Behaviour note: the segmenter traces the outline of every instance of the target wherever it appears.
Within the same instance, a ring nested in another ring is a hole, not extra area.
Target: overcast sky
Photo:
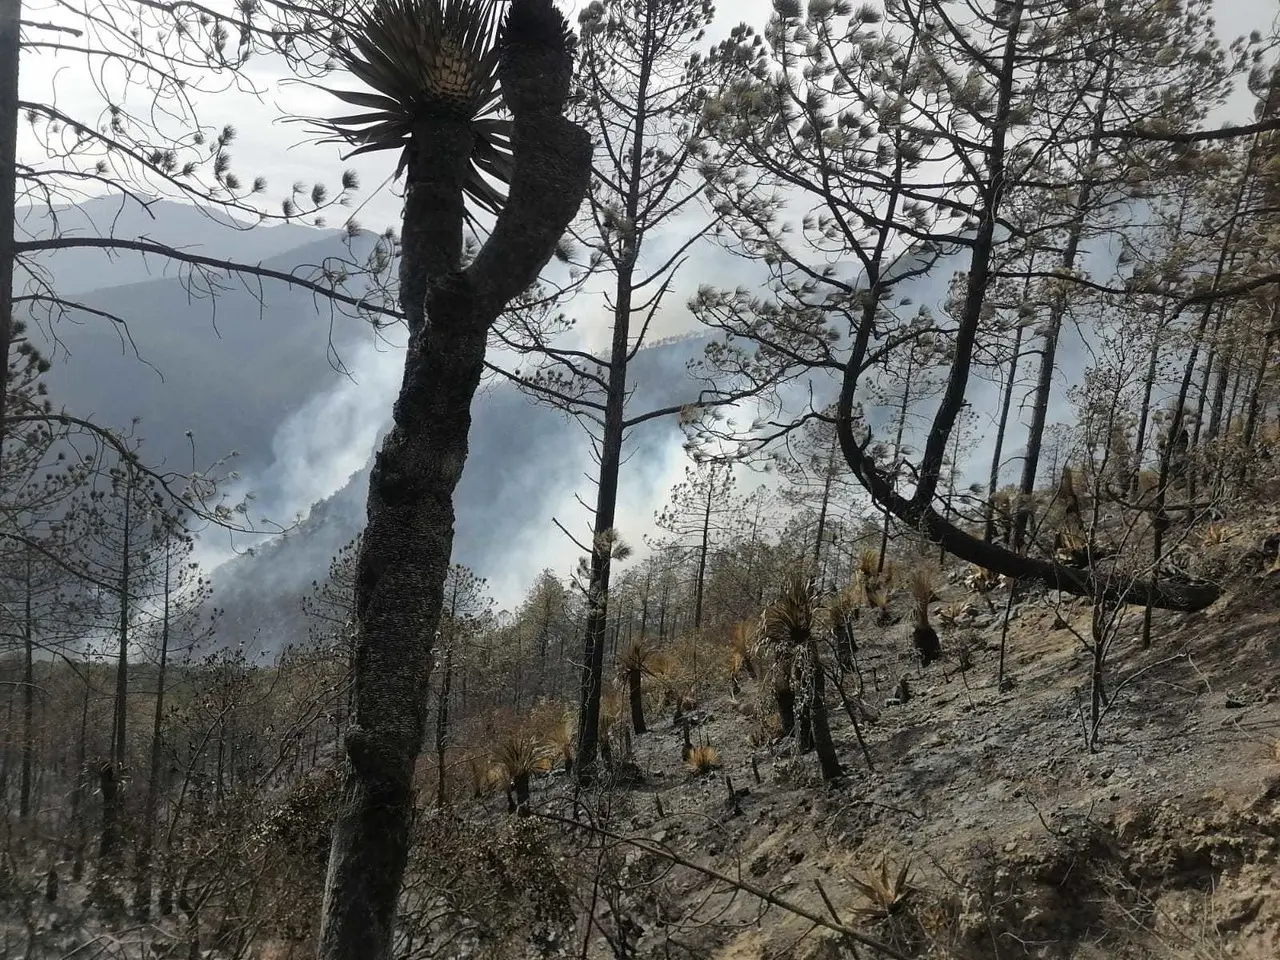
[[[373,229],[398,223],[400,202],[388,180],[396,160],[390,152],[343,163],[339,146],[310,143],[302,126],[281,122],[284,117],[326,115],[342,107],[331,96],[287,78],[279,66],[263,58],[251,65],[246,75],[257,89],[253,92],[229,89],[201,104],[203,123],[211,125],[234,123],[240,136],[233,150],[236,170],[245,178],[265,176],[273,206],[295,181],[335,183],[344,166],[354,167],[361,176],[362,188],[353,200],[361,223]],[[46,101],[56,87],[58,103],[71,115],[95,119],[104,104],[85,75],[81,55],[44,53],[24,57],[21,67],[23,99]],[[1217,0],[1219,32],[1225,41],[1255,29],[1267,30],[1278,11],[1277,0]],[[714,35],[725,33],[739,21],[762,27],[772,7],[771,0],[721,0]],[[26,0],[23,16],[30,19],[58,19],[55,0]],[[584,0],[563,4],[573,19]],[[28,131],[23,131],[23,150],[33,148]],[[211,6],[229,5],[228,0],[212,0]]]

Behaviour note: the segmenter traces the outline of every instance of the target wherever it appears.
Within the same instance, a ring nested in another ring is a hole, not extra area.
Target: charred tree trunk
[[[898,413],[895,438],[892,448],[892,461],[895,471],[902,449],[906,422],[911,400],[911,381],[913,370],[914,356],[913,347],[908,347],[907,363],[901,404]],[[884,511],[877,566],[877,574],[883,574],[887,558],[887,550],[891,526],[892,513],[887,510]]]
[[[134,476],[132,466],[127,466],[128,475],[125,486],[122,551],[118,593],[119,616],[118,621],[118,647],[111,755],[111,762],[117,767],[112,781],[118,781],[123,771],[126,758],[127,708],[129,663],[128,650],[131,607],[131,557],[132,541],[131,516],[134,497]]]
[[[409,149],[401,265],[401,302],[409,332],[404,376],[388,433],[370,475],[367,525],[359,556],[355,592],[357,623],[355,714],[345,745],[349,761],[342,803],[334,825],[318,952],[319,960],[387,960],[391,955],[397,899],[408,853],[413,804],[413,769],[422,745],[425,707],[421,695],[439,622],[453,538],[453,493],[466,461],[471,402],[480,381],[489,329],[508,303],[536,279],[577,210],[588,186],[593,147],[585,131],[562,116],[572,72],[572,57],[564,42],[565,22],[547,0],[513,0],[498,70],[504,98],[513,118],[514,169],[508,199],[486,243],[467,267],[462,269],[463,187],[472,158],[474,138],[468,123],[435,116],[417,121]]]
[[[698,562],[696,578],[694,620],[693,628],[695,633],[701,629],[705,583],[710,537],[710,520],[713,508],[713,498],[716,484],[709,481],[707,499],[705,506],[698,558]]]
[[[780,736],[784,738],[793,734],[796,727],[795,700],[795,692],[791,684],[789,676],[779,677],[775,684],[775,698],[779,714],[780,724]]]
[[[514,813],[519,816],[528,816],[530,812],[530,774],[526,772],[518,773],[513,779],[512,786],[514,797]]]
[[[1246,406],[1245,419],[1242,431],[1242,456],[1239,476],[1240,482],[1245,482],[1252,462],[1252,451],[1261,405],[1262,391],[1264,387],[1271,354],[1280,333],[1280,296],[1273,301],[1268,325]]]
[[[104,860],[114,859],[119,853],[119,800],[117,766],[108,758],[103,758],[98,765],[98,780],[101,799],[101,830],[99,848],[99,857]]]
[[[912,633],[913,644],[920,658],[922,666],[927,666],[941,659],[942,653],[940,642],[936,630],[928,623],[914,625]]]
[[[72,867],[71,880],[78,882],[83,878],[86,841],[86,833],[83,808],[84,800],[85,777],[87,772],[87,737],[89,698],[89,685],[86,677],[83,695],[73,786],[70,801],[70,836]]]
[[[23,671],[23,714],[19,809],[19,820],[25,820],[31,815],[31,799],[35,744],[34,739],[34,656],[31,553],[29,547],[25,552],[25,574],[23,640],[24,648]]]
[[[155,705],[149,762],[148,780],[141,833],[135,859],[136,875],[134,901],[135,917],[143,922],[149,917],[153,886],[152,859],[156,830],[162,772],[163,726],[167,672],[167,658],[170,636],[170,617],[172,544],[166,541],[163,607]]]
[[[627,670],[627,678],[633,731],[637,734],[643,734],[647,732],[647,727],[645,722],[642,687],[642,675],[640,669],[633,667]]]
[[[7,412],[8,362],[13,333],[13,281],[15,269],[14,227],[17,184],[17,147],[19,115],[19,78],[21,19],[21,2],[0,3],[0,350],[3,354],[0,358],[0,441],[3,440],[5,419]]]
[[[818,757],[824,780],[829,782],[840,778],[844,772],[837,755],[830,731],[825,700],[825,680],[824,667],[821,661],[817,643],[811,641],[809,647],[812,675],[809,698],[810,702],[809,710],[813,741],[813,745]]]
[[[435,745],[436,749],[438,774],[436,803],[437,809],[443,810],[447,804],[446,763],[449,729],[449,705],[453,668],[451,644],[446,644],[443,658],[441,684],[437,708]]]
[[[1003,448],[1011,407],[1020,357],[1023,333],[1023,327],[1020,323],[1016,328],[1014,341],[1008,369],[1008,379],[1003,392],[988,482],[988,490],[984,522],[984,540],[992,543],[995,533],[995,496],[999,487],[999,477],[1002,464]]]

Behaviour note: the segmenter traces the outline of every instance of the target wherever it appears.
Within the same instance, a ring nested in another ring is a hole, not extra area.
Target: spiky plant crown
[[[513,0],[504,25],[504,36],[509,46],[527,44],[547,48],[571,59],[575,56],[577,40],[567,20],[550,0]]]
[[[530,115],[536,112],[562,110],[570,94],[576,48],[576,39],[567,21],[551,0],[513,0],[503,28],[503,39],[499,70],[502,91],[508,106],[515,112]]]
[[[915,612],[917,624],[921,626],[927,626],[929,622],[928,612],[930,604],[934,597],[935,579],[934,571],[926,567],[916,567],[911,573],[908,585],[909,591],[915,603]]]
[[[858,572],[865,582],[877,576],[879,565],[879,554],[877,550],[873,548],[866,548],[860,553],[858,564]]]
[[[763,611],[760,631],[763,639],[775,647],[802,647],[809,643],[815,631],[820,613],[820,604],[810,578],[801,573],[789,578],[779,598]]]
[[[854,619],[855,615],[865,598],[865,594],[860,588],[858,584],[850,584],[843,588],[833,597],[828,605],[828,609],[834,626],[839,627],[846,625]]]
[[[896,873],[891,873],[887,853],[881,853],[871,870],[864,878],[850,877],[851,882],[870,902],[871,906],[856,908],[855,912],[868,917],[884,918],[897,911],[914,891],[908,879],[912,861],[906,859]]]
[[[497,116],[502,104],[497,71],[500,54],[498,0],[378,0],[354,13],[346,44],[334,53],[338,63],[373,91],[323,89],[347,103],[364,108],[369,112],[314,120],[321,132],[331,134],[325,142],[344,142],[355,147],[347,156],[397,148],[401,153],[396,176],[406,168],[415,126],[426,118],[449,118],[469,124],[475,137],[470,172],[463,191],[472,205],[496,215],[505,199],[501,188],[508,186],[513,172],[510,121]]]
[[[528,776],[537,770],[544,757],[545,745],[539,736],[526,731],[514,731],[500,738],[493,747],[493,759],[511,781],[524,776]]]
[[[625,672],[649,672],[650,667],[657,655],[656,647],[644,640],[634,640],[628,645],[619,659],[618,664],[620,669]]]

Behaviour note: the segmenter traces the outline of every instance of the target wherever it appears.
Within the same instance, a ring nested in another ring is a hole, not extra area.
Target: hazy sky
[[[236,169],[245,179],[264,175],[273,207],[295,181],[336,183],[340,171],[348,165],[360,172],[362,187],[354,199],[353,211],[359,207],[359,222],[373,229],[398,223],[400,203],[392,185],[384,185],[393,171],[395,158],[390,152],[343,163],[339,146],[310,143],[301,125],[281,122],[284,117],[325,115],[343,107],[331,96],[287,78],[282,70],[264,58],[250,67],[246,77],[258,88],[253,92],[229,89],[201,103],[201,121],[208,125],[235,124],[240,136],[232,152]],[[45,100],[56,86],[58,102],[71,114],[89,119],[101,113],[103,102],[84,73],[83,58],[73,54],[25,55],[21,66],[23,98]],[[1267,30],[1280,7],[1276,0],[1217,0],[1220,35],[1226,40],[1256,29]],[[714,35],[744,21],[758,27],[764,24],[772,7],[771,0],[721,0]],[[34,19],[57,19],[54,0],[26,0],[23,17]],[[575,12],[584,0],[575,0],[562,6]],[[212,0],[211,6],[230,6],[228,0]],[[27,149],[31,148],[28,134],[23,131]]]

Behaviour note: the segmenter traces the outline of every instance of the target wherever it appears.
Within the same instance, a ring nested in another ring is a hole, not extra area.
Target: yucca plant
[[[1202,546],[1216,546],[1224,544],[1233,538],[1235,532],[1227,524],[1217,523],[1211,523],[1202,530],[1199,537]]]
[[[418,684],[431,662],[454,534],[450,508],[468,453],[470,410],[482,376],[487,339],[499,316],[538,279],[577,213],[590,184],[593,150],[590,133],[564,115],[575,65],[568,25],[551,0],[403,0],[368,0],[344,27],[342,63],[365,88],[343,98],[366,112],[322,122],[329,134],[364,152],[397,149],[405,178],[398,298],[408,335],[405,369],[369,488],[366,531],[357,565],[370,602],[360,608],[355,711],[363,720],[345,739],[350,779],[334,828],[317,951],[323,957],[391,956],[397,901],[409,851],[413,770],[422,745]],[[466,249],[467,218],[485,210],[499,210],[491,232],[474,252]],[[404,577],[405,569],[427,571],[420,577]]]
[[[514,812],[522,816],[529,815],[530,779],[533,773],[537,772],[545,754],[544,743],[537,735],[525,730],[517,730],[500,737],[493,747],[493,759],[505,775],[510,790],[514,792]]]
[[[911,572],[908,586],[914,602],[914,623],[912,633],[913,643],[921,659],[922,665],[926,666],[941,658],[942,653],[939,638],[929,619],[929,607],[935,596],[934,586],[935,576],[933,569],[925,567],[918,567]]]
[[[778,599],[764,610],[761,619],[760,634],[763,642],[773,648],[784,647],[801,648],[808,644],[816,631],[821,609],[816,590],[809,577],[797,573],[788,579]]]
[[[850,877],[851,882],[870,902],[870,906],[857,908],[855,912],[865,916],[884,919],[897,912],[914,891],[908,880],[911,863],[908,859],[896,873],[891,872],[886,852],[882,853],[865,878]]]
[[[573,739],[576,714],[572,709],[562,702],[544,699],[534,706],[523,726],[553,746],[560,757],[566,772],[572,772],[574,754],[573,749]]]
[[[852,669],[857,651],[857,643],[854,634],[854,623],[858,620],[863,596],[856,584],[851,584],[837,592],[828,605],[828,611],[831,622],[832,633],[835,641],[836,656],[843,670]]]
[[[624,675],[628,689],[633,732],[638,735],[647,732],[644,712],[643,689],[642,682],[645,675],[652,674],[654,667],[658,665],[659,653],[655,646],[645,640],[636,640],[629,643],[618,662],[619,671]]]
[[[783,737],[796,732],[796,717],[795,710],[796,692],[793,682],[798,660],[806,654],[814,639],[818,614],[818,599],[810,579],[802,574],[795,574],[787,580],[779,597],[763,611],[760,625],[761,649],[769,655],[772,665],[774,695],[781,722]]]
[[[494,215],[502,205],[512,172],[511,121],[501,116],[502,100],[497,71],[500,48],[497,41],[500,20],[498,0],[378,0],[354,12],[345,43],[335,51],[335,60],[369,90],[322,88],[346,103],[362,108],[365,112],[314,120],[329,142],[341,142],[354,146],[347,157],[388,149],[401,151],[395,173],[398,178],[408,167],[416,127],[423,119],[450,119],[468,125],[474,141],[463,193],[471,205]]]
[[[785,735],[798,727],[800,751],[816,749],[825,779],[834,780],[842,774],[828,725],[824,697],[824,671],[817,640],[820,631],[826,627],[829,616],[818,595],[814,579],[804,573],[796,573],[789,578],[778,600],[764,610],[761,620],[761,647],[773,654],[775,673],[775,696]],[[804,696],[798,725],[795,716],[796,691],[793,682],[795,675],[804,679]]]

